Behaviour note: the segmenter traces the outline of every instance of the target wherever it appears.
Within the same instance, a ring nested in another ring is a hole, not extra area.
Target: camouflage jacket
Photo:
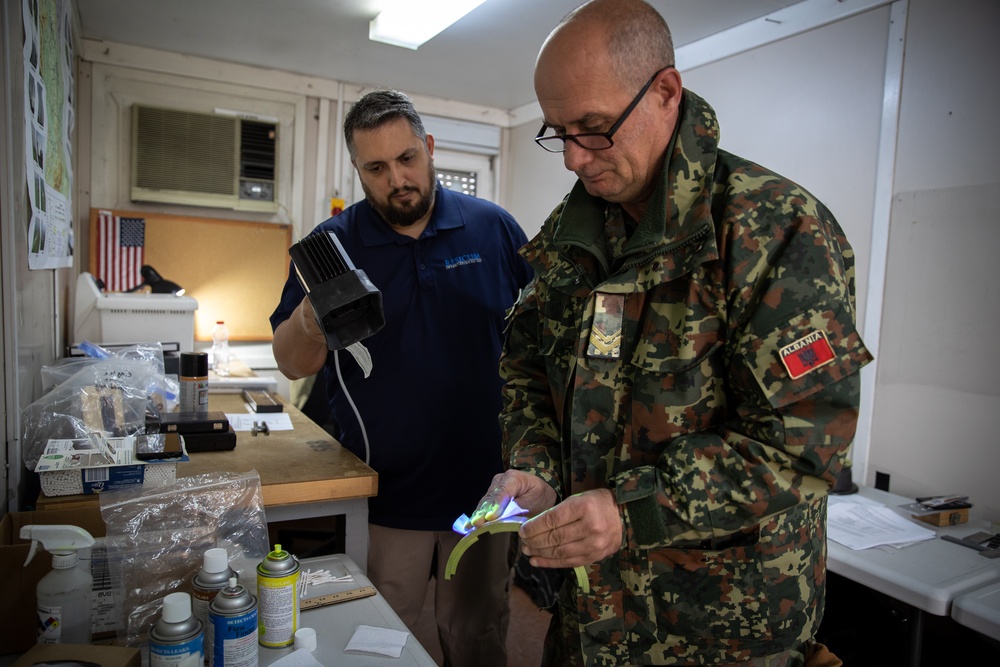
[[[508,466],[540,476],[562,497],[594,488],[610,488],[616,496],[624,526],[620,553],[588,567],[591,592],[585,595],[568,581],[561,604],[563,643],[559,665],[721,664],[781,653],[810,642],[821,617],[825,574],[825,498],[854,434],[859,398],[859,369],[871,359],[855,329],[853,252],[833,215],[802,187],[719,148],[716,114],[704,101],[687,90],[660,184],[643,218],[626,239],[621,207],[588,195],[579,182],[522,252],[537,273],[513,311],[501,365],[505,383],[502,422]]]

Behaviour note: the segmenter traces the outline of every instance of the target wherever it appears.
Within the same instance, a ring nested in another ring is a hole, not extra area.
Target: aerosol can
[[[192,613],[191,597],[188,593],[176,592],[164,596],[160,617],[149,631],[149,667],[203,667],[204,659],[204,625]]]
[[[78,559],[77,550],[93,547],[94,539],[85,529],[71,525],[27,525],[21,528],[20,538],[33,540],[25,564],[32,560],[40,542],[45,550],[52,554],[52,570],[39,581],[36,590],[39,627],[37,643],[89,644],[91,640],[92,616],[91,600],[93,581],[91,574],[77,566]]]

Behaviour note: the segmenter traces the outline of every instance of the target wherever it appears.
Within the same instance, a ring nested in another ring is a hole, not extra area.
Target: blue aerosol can
[[[209,605],[209,653],[211,657],[210,667],[258,667],[258,613],[256,597],[239,584],[236,577],[232,577],[227,586],[221,589]]]

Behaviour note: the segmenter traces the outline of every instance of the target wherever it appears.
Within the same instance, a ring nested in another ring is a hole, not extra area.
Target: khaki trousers
[[[367,576],[408,628],[415,628],[423,609],[429,583],[433,580],[434,619],[442,649],[445,667],[507,667],[506,640],[509,617],[509,594],[514,556],[513,535],[506,533],[484,535],[465,551],[452,578],[448,581],[444,577],[447,560],[461,536],[451,531],[424,531],[404,530],[369,524],[369,551]]]

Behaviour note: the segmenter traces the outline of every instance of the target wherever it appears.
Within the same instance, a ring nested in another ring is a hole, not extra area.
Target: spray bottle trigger
[[[36,552],[38,547],[38,541],[33,539],[32,539],[28,554],[25,562],[23,566],[27,566],[32,559]]]

